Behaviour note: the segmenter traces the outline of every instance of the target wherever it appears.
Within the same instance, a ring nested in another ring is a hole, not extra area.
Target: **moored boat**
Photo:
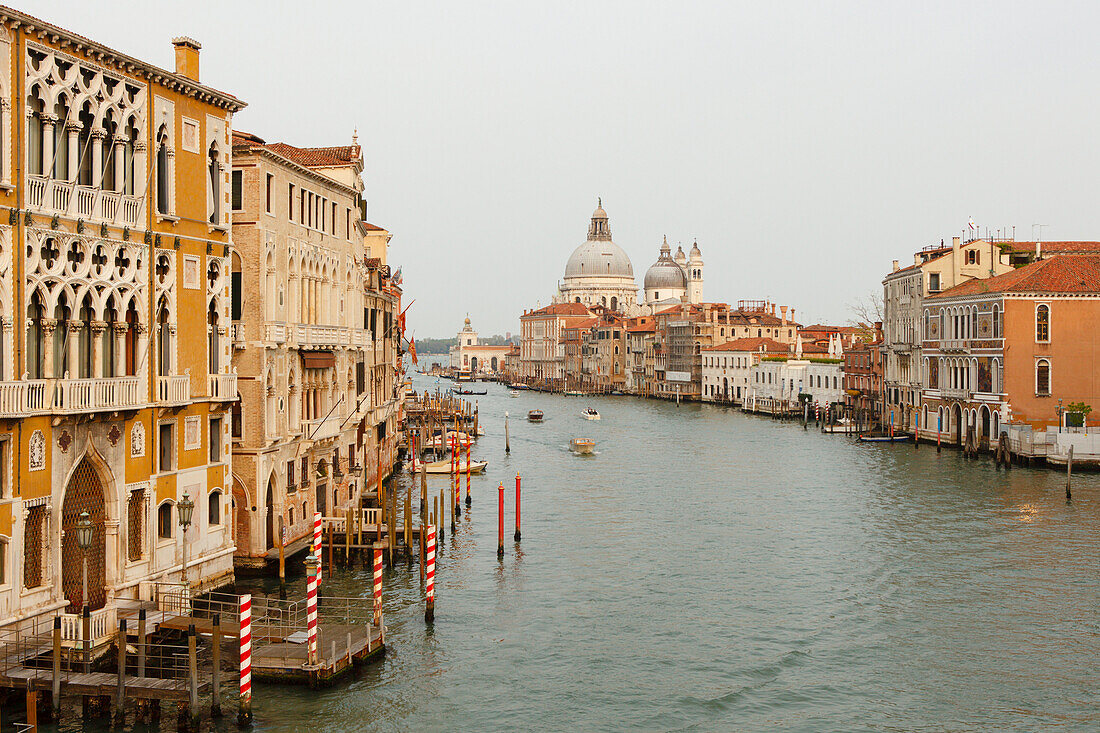
[[[587,438],[573,438],[570,443],[570,447],[573,452],[582,455],[587,455],[593,453],[595,446],[595,441]]]
[[[452,467],[452,461],[449,459],[425,463],[414,459],[413,466],[413,472],[419,472],[423,466],[426,474],[447,474],[451,473]],[[468,462],[470,474],[482,473],[485,469],[487,465],[487,461],[472,460]],[[465,473],[467,470],[467,462],[463,460],[458,461],[459,473]]]
[[[869,433],[861,433],[858,437],[861,442],[904,442],[912,439],[910,436],[903,434]]]
[[[541,422],[544,416],[543,412],[539,410],[530,410],[527,415],[529,422]]]

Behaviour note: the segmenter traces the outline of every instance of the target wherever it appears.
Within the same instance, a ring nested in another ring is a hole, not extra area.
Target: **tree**
[[[882,293],[873,292],[868,295],[858,299],[848,305],[849,312],[853,315],[848,324],[860,328],[863,339],[872,342],[876,335],[875,324],[884,321],[884,307]]]

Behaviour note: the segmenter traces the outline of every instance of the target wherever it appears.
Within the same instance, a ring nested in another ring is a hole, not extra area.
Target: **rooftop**
[[[789,353],[789,346],[769,338],[744,338],[732,340],[722,344],[705,348],[704,351],[747,352],[760,352],[762,346],[765,353]]]
[[[962,296],[1001,292],[1066,294],[1077,293],[1100,293],[1100,253],[1088,255],[1068,254],[1037,261],[1008,273],[987,279],[972,280],[949,289],[928,300],[935,300]]]

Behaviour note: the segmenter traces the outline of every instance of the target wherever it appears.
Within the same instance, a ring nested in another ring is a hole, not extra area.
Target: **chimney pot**
[[[172,43],[175,48],[175,72],[196,82],[199,82],[199,57],[201,46],[199,42],[189,37],[183,36],[172,39]]]
[[[959,250],[960,241],[960,237],[955,235],[952,239],[952,250]]]
[[[892,268],[893,272],[896,272],[900,269],[899,264],[899,260],[893,260],[892,263]]]

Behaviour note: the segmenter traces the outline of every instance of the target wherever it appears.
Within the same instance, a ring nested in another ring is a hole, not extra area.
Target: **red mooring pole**
[[[501,482],[498,488],[498,546],[497,553],[498,559],[502,559],[504,555],[504,494],[503,483]]]
[[[515,483],[515,526],[514,541],[519,542],[521,539],[521,477],[517,472]]]

